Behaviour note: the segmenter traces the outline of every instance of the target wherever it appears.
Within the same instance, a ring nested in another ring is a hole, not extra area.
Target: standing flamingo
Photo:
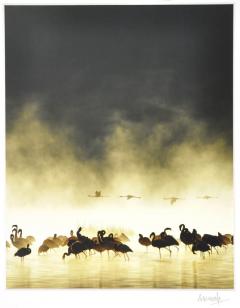
[[[25,256],[30,254],[31,253],[31,249],[29,248],[29,244],[27,244],[27,248],[23,248],[25,247],[19,249],[15,254],[14,256],[16,256],[21,257],[21,261],[23,261]]]
[[[125,260],[126,256],[129,261],[129,257],[127,253],[129,252],[133,252],[131,248],[128,246],[124,244],[115,244],[114,247],[115,252],[119,253],[117,252],[119,252],[123,254]]]
[[[167,230],[171,230],[171,228],[165,228],[163,232],[160,235],[161,239],[164,239],[168,244],[169,250],[171,245],[172,246],[174,246],[179,252],[179,246],[178,248],[179,244],[178,241],[172,236],[167,234],[166,232]],[[171,253],[170,254],[171,256]]]
[[[19,249],[22,248],[26,247],[28,243],[25,239],[22,238],[18,238],[12,234],[10,236],[11,241],[13,245],[14,246]]]
[[[170,253],[170,257],[171,255],[171,251],[168,247],[167,248],[168,244],[164,239],[155,239],[156,237],[155,233],[153,231],[150,235],[150,239],[152,239],[152,246],[158,248],[159,250],[159,255],[161,260],[161,253],[160,249],[165,248],[163,249],[167,249]]]
[[[143,237],[142,233],[141,235],[140,233],[139,236],[138,242],[142,245],[146,247],[146,251],[148,251],[148,245],[149,247],[152,243],[151,240],[147,237]]]

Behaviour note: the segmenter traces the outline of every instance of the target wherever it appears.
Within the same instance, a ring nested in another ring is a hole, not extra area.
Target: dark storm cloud
[[[7,6],[5,10],[6,52],[6,84],[7,128],[10,129],[23,105],[30,101],[37,101],[40,105],[40,117],[49,124],[59,128],[72,127],[74,142],[84,144],[89,153],[98,153],[101,146],[99,140],[108,134],[111,129],[116,114],[133,123],[143,122],[146,126],[146,132],[153,124],[172,121],[184,112],[194,119],[206,123],[210,139],[222,135],[231,145],[232,127],[232,5],[208,5],[204,6],[109,6],[95,7],[85,6],[71,7]],[[175,133],[175,141],[183,138],[183,132]]]

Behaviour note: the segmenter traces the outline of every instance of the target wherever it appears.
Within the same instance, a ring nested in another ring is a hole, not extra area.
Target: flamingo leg
[[[159,256],[161,260],[161,252],[159,247]]]
[[[171,258],[171,253],[172,253],[171,249],[167,247],[164,247],[165,249],[169,251],[170,255]]]
[[[214,246],[215,251],[216,249],[216,251],[218,255],[219,253],[216,247]]]

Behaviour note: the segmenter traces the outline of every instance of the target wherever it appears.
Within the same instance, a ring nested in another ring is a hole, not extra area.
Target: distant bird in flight
[[[166,198],[161,198],[164,200],[170,200],[170,204],[173,205],[175,203],[176,203],[177,200],[184,200],[182,198],[174,197],[170,197]]]
[[[106,197],[108,196],[103,196],[101,193],[101,191],[95,191],[95,194],[93,195],[88,195],[88,197],[92,197],[97,198],[102,197]]]
[[[208,196],[210,195],[206,195],[202,196],[196,198],[198,199],[205,199],[206,200],[214,198],[218,198],[219,197]]]
[[[120,198],[127,198],[127,200],[129,200],[133,198],[140,198],[142,197],[131,195],[127,195],[123,196],[120,196]]]

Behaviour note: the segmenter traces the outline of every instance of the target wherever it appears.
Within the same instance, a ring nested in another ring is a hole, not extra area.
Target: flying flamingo
[[[197,199],[202,199],[209,200],[207,199],[219,198],[217,197],[206,195],[204,195],[202,196],[197,197]]]
[[[107,196],[103,196],[101,192],[102,191],[95,191],[95,194],[93,195],[88,195],[88,197],[98,198],[103,197],[109,197]]]
[[[142,197],[131,195],[126,195],[124,196],[120,196],[120,198],[127,198],[127,200],[129,200],[133,198],[138,198],[139,199]]]
[[[183,198],[175,197],[169,197],[165,198],[161,198],[164,200],[170,200],[170,204],[173,205],[175,203],[176,203],[177,200],[185,200]]]

